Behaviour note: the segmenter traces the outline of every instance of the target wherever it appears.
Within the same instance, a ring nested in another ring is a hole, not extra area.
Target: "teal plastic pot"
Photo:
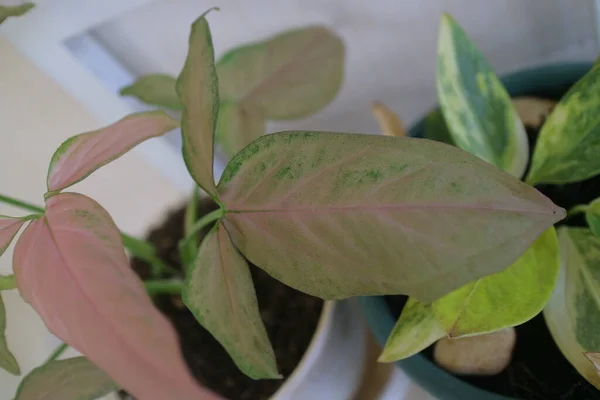
[[[512,97],[528,95],[553,98],[561,95],[590,69],[592,64],[588,63],[549,65],[515,72],[502,77],[502,81]],[[414,356],[396,363],[408,376],[432,395],[441,400],[463,400],[467,399],[488,400],[516,400],[511,398],[488,392],[470,385],[462,381],[443,370],[420,354]],[[383,297],[376,296],[360,298],[361,307],[370,328],[382,347],[385,343],[394,326],[396,321]],[[409,131],[410,136],[417,137],[423,137],[424,120],[420,119]]]

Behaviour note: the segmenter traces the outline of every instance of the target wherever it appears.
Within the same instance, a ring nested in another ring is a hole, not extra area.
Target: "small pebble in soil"
[[[510,328],[488,334],[454,339],[448,338],[444,338],[440,340],[435,344],[434,353],[434,359],[439,366],[455,374],[488,376],[497,374],[504,370],[509,364],[511,360],[516,341],[516,333],[514,328]]]

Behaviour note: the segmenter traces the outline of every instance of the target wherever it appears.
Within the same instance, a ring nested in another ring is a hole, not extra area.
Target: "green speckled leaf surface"
[[[235,156],[225,169],[218,187],[226,212],[224,224],[237,248],[253,263],[284,283],[302,291],[327,299],[343,298],[356,295],[409,294],[424,302],[433,300],[475,279],[502,270],[514,262],[539,235],[564,216],[564,211],[536,190],[497,168],[453,146],[421,139],[324,132],[287,132],[262,136]]]
[[[279,378],[273,350],[260,315],[254,287],[248,264],[235,248],[222,224],[218,222],[201,244],[198,255],[187,274],[186,283],[183,292],[183,301],[203,327],[207,329],[224,347],[240,370],[253,379]]]
[[[457,146],[481,158],[519,178],[523,176],[528,160],[528,143],[525,130],[506,90],[488,63],[463,30],[449,15],[443,15],[441,22],[438,43],[437,74],[437,88],[439,101],[453,140]]]
[[[219,103],[218,81],[214,64],[214,53],[211,33],[204,14],[193,23],[189,39],[189,47],[187,57],[183,68],[177,80],[176,89],[183,108],[181,124],[183,147],[183,156],[189,172],[198,185],[214,198],[217,196],[213,174],[213,157],[214,137],[218,115]]]

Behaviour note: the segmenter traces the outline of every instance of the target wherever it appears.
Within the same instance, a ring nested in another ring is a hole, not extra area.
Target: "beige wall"
[[[99,124],[75,101],[67,95],[51,80],[32,65],[0,37],[0,133],[2,141],[0,147],[0,193],[14,196],[31,202],[42,203],[48,162],[57,146],[68,137],[86,130],[99,128]],[[107,208],[122,230],[137,234],[144,232],[148,225],[157,221],[166,207],[178,203],[183,195],[155,171],[136,153],[131,153],[95,173],[83,183],[73,188],[93,197]],[[25,373],[45,359],[56,343],[46,334],[42,324],[29,306],[24,303],[16,291],[2,293],[7,307],[8,340]],[[0,370],[0,399],[11,398],[19,380]],[[12,246],[0,260],[0,274],[11,274]],[[23,211],[1,205],[0,214],[25,215]]]
[[[369,112],[369,105],[374,100],[386,101],[408,122],[412,122],[435,102],[434,76],[437,30],[441,12],[449,12],[458,19],[499,72],[556,60],[594,59],[594,39],[593,0],[303,0],[157,0],[100,27],[98,37],[112,48],[117,55],[137,73],[160,72],[178,73],[184,60],[190,23],[208,8],[219,5],[221,12],[212,12],[208,17],[211,27],[217,55],[240,43],[256,40],[284,29],[311,23],[323,23],[337,32],[345,39],[348,49],[346,82],[338,99],[320,115],[301,123],[271,125],[271,129],[306,128],[373,132],[377,127]]]

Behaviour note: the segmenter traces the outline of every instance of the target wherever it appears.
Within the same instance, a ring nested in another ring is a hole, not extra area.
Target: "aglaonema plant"
[[[406,358],[422,350],[443,337],[456,338],[486,334],[524,323],[543,311],[549,328],[558,346],[573,365],[590,383],[600,388],[599,364],[600,344],[597,338],[600,331],[600,282],[597,277],[600,266],[600,199],[591,203],[574,207],[568,214],[585,213],[589,228],[558,227],[548,229],[510,266],[501,272],[480,278],[431,302],[423,302],[416,298],[409,298],[379,360],[388,362]],[[564,184],[581,181],[600,174],[600,163],[597,157],[600,127],[600,71],[596,66],[567,92],[549,115],[541,129],[528,172],[524,177],[528,160],[528,143],[525,130],[506,90],[482,55],[459,25],[448,15],[443,16],[439,32],[437,70],[437,87],[441,112],[430,113],[425,122],[425,130],[430,138],[453,144],[533,185],[542,184]]]
[[[209,26],[203,14],[192,26],[187,58],[175,86],[182,109],[180,122],[184,160],[193,179],[220,208],[191,222],[181,247],[186,250],[201,228],[213,225],[186,268],[181,293],[185,304],[201,324],[221,343],[242,372],[255,379],[280,378],[274,354],[260,317],[247,259],[289,286],[324,299],[339,299],[362,295],[407,294],[426,304],[474,280],[500,272],[520,258],[530,245],[545,239],[552,224],[564,217],[564,212],[540,192],[491,164],[456,147],[432,141],[402,137],[306,131],[282,132],[258,137],[231,158],[218,184],[213,179],[213,150],[220,105],[220,92]],[[56,362],[60,350],[23,380],[15,399],[92,399],[120,386],[139,399],[213,399],[218,397],[199,386],[187,372],[174,330],[154,306],[148,292],[158,293],[164,283],[172,293],[175,281],[141,281],[129,266],[124,246],[152,261],[155,254],[151,245],[120,233],[112,218],[96,201],[82,194],[64,191],[141,142],[175,129],[180,123],[161,111],[132,114],[105,128],[71,137],[58,148],[50,163],[43,210],[5,196],[0,199],[37,212],[23,217],[3,217],[0,221],[0,248],[5,249],[21,228],[25,227],[15,246],[13,262],[14,276],[1,279],[2,289],[17,288],[25,300],[36,310],[50,331],[84,356]],[[4,340],[0,341],[0,366],[16,373],[15,364]],[[86,379],[69,379],[85,372]]]
[[[265,132],[267,120],[292,120],[308,116],[322,109],[336,97],[343,81],[344,47],[342,40],[324,26],[312,25],[283,32],[261,41],[237,47],[225,53],[217,63],[216,68],[219,84],[220,103],[216,127],[215,142],[226,157],[231,157]],[[139,78],[131,85],[121,89],[121,95],[135,97],[147,104],[178,113],[184,108],[175,90],[176,78],[167,74],[148,74]]]

